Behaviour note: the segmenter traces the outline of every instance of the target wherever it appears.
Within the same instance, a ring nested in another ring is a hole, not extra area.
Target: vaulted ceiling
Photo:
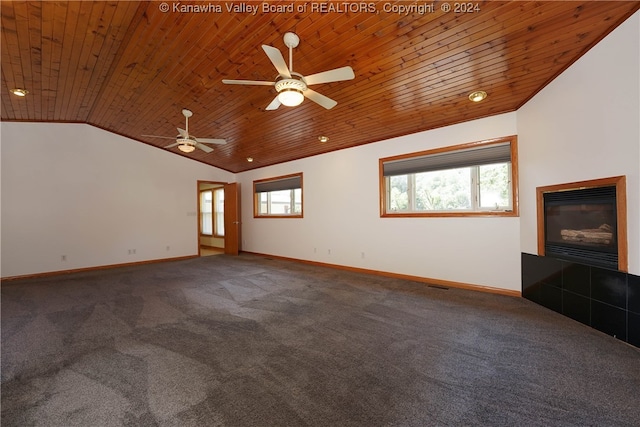
[[[193,111],[189,132],[202,138],[223,138],[228,141],[210,153],[198,150],[186,155],[173,147],[167,150],[232,172],[237,172],[516,110],[640,7],[640,1],[479,1],[474,3],[393,1],[385,2],[220,1],[190,2],[85,1],[1,2],[2,121],[84,122],[162,149],[173,141],[141,135],[177,136],[177,127],[184,127],[183,107]],[[328,110],[306,98],[300,106],[265,110],[277,94],[273,86],[224,85],[222,79],[275,80],[278,73],[260,45],[274,46],[289,60],[282,35],[291,31],[299,35],[300,45],[293,50],[293,70],[305,75],[351,65],[356,75],[353,80],[313,85],[314,90],[337,101],[336,106]],[[489,96],[480,103],[469,102],[470,91],[485,90]],[[27,89],[29,94],[21,99],[8,92],[15,88]],[[320,134],[330,138],[326,143],[318,140]],[[413,5],[423,9],[408,10]]]

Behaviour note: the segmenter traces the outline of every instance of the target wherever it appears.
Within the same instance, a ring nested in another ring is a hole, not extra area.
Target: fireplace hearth
[[[607,334],[640,348],[640,276],[604,268],[596,267],[550,257],[521,253],[522,271],[522,296],[527,299]]]

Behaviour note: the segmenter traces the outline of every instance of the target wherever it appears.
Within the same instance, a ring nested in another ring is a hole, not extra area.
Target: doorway
[[[240,227],[239,184],[235,183],[226,183],[211,181],[198,181],[197,201],[198,205],[198,256],[208,256],[220,254],[239,255]]]
[[[210,256],[224,253],[225,247],[224,212],[224,183],[205,181],[198,181],[198,256]]]

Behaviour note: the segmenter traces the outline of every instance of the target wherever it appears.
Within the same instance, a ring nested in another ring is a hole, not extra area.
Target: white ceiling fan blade
[[[280,51],[276,48],[266,45],[262,45],[263,49],[278,72],[282,76],[287,78],[291,78],[291,75],[283,56]]]
[[[304,77],[304,81],[305,81],[307,85],[313,85],[317,84],[348,80],[354,79],[355,75],[353,69],[349,66],[339,68],[319,73]]]
[[[223,145],[226,144],[226,140],[224,139],[203,138],[202,138],[195,138],[196,142],[202,143],[215,144]]]
[[[272,100],[272,101],[266,108],[266,110],[276,110],[281,104],[277,96]]]
[[[170,139],[174,140],[177,138],[173,137],[160,136],[154,135],[140,135],[143,137],[151,137],[155,138]]]
[[[310,89],[308,89],[303,92],[304,96],[315,102],[325,108],[330,109],[337,105],[337,101],[333,100]]]
[[[207,153],[214,151],[214,149],[205,145],[200,143],[196,143],[195,146],[203,151]]]
[[[164,147],[165,148],[171,148],[179,145],[181,144],[177,142],[175,143],[174,143]]]
[[[225,84],[246,85],[260,85],[269,86],[273,86],[276,84],[273,82],[264,81],[244,80],[234,80],[224,79],[221,81]]]
[[[188,138],[188,134],[186,130],[179,128],[177,128],[178,131],[180,136],[183,138],[189,139]]]

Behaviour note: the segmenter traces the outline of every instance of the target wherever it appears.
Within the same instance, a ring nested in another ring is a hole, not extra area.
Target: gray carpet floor
[[[2,286],[2,407],[1,426],[528,426],[640,426],[640,350],[524,299],[456,289],[442,289],[424,284],[244,254],[238,257],[219,256],[5,282]]]

